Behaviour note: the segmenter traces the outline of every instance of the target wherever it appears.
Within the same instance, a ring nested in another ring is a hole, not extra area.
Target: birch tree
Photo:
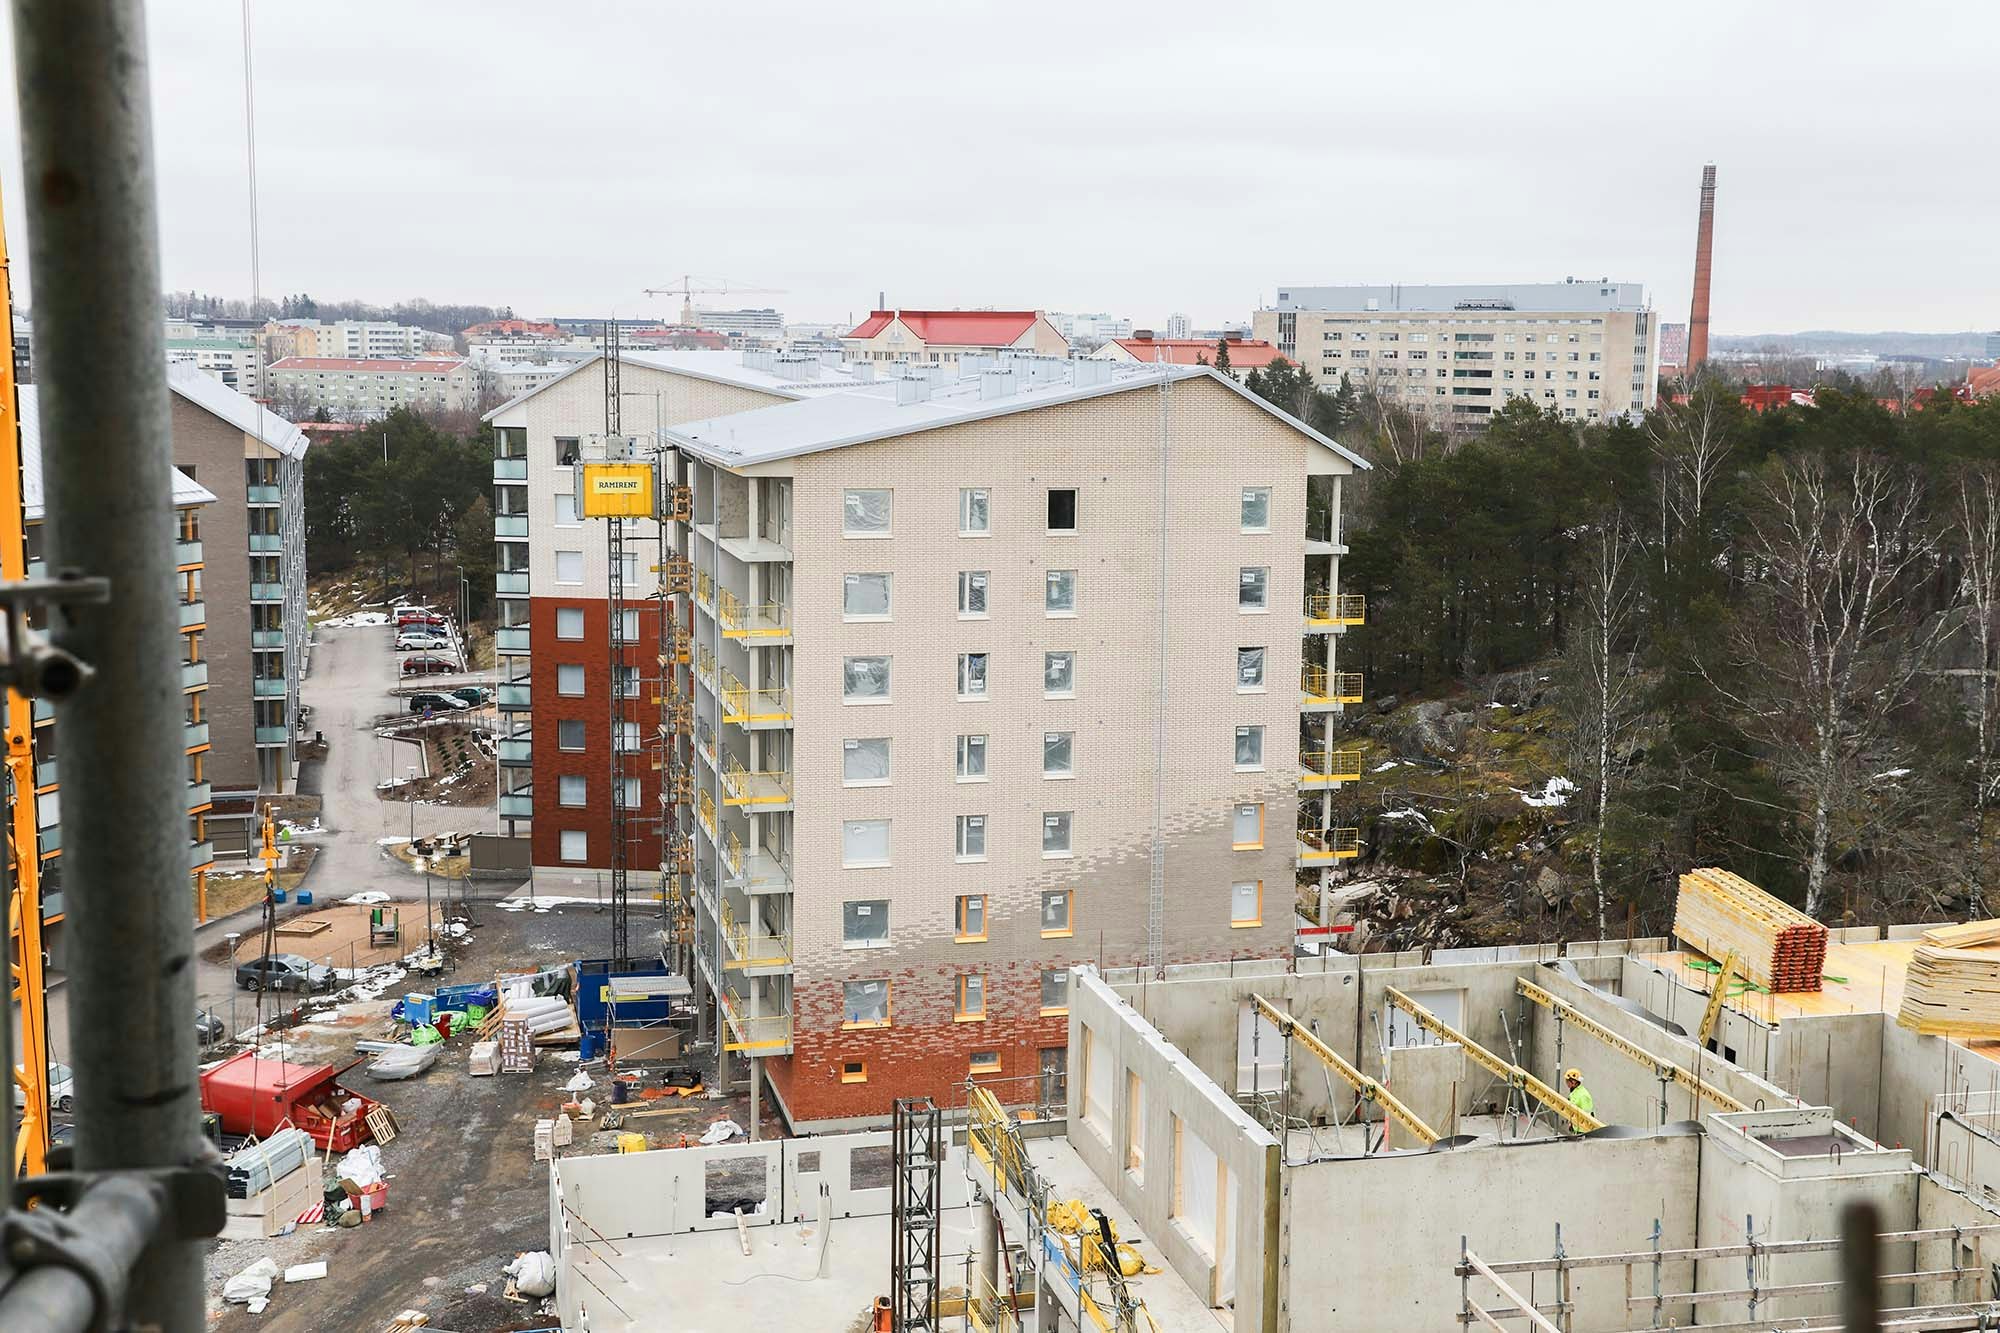
[[[1701,381],[1687,404],[1662,403],[1659,410],[1648,416],[1647,435],[1660,472],[1660,546],[1663,571],[1669,546],[1682,534],[1699,529],[1724,466],[1735,446],[1728,400],[1712,381]]]
[[[1568,731],[1573,772],[1585,777],[1580,785],[1591,808],[1590,864],[1599,939],[1607,936],[1607,892],[1604,874],[1604,843],[1617,778],[1612,755],[1636,722],[1639,687],[1633,630],[1639,609],[1638,585],[1632,558],[1639,545],[1622,512],[1613,510],[1590,529],[1584,540],[1569,642],[1565,654]]]
[[[2000,766],[1994,762],[1994,728],[1996,716],[1996,612],[2000,612],[2000,467],[1988,462],[1964,470],[1957,478],[1955,504],[1949,538],[1961,567],[1957,598],[1967,613],[1971,640],[1976,648],[1974,717],[1976,741],[1968,895],[1971,919],[1983,918],[1984,840],[1986,816],[2000,782]]]

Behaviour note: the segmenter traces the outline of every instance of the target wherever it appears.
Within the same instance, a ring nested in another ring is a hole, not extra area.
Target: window
[[[1075,570],[1049,570],[1045,578],[1045,611],[1051,615],[1070,615],[1075,613]]]
[[[960,571],[958,578],[958,612],[961,617],[985,617],[988,613],[987,589],[988,585],[988,571]]]
[[[1043,938],[1060,938],[1073,936],[1072,916],[1073,890],[1052,890],[1043,892],[1041,896],[1041,934]]]
[[[558,749],[565,751],[582,751],[586,749],[585,724],[582,720],[558,720]]]
[[[587,804],[586,788],[586,777],[578,775],[560,775],[558,779],[558,804],[567,807],[581,807]]]
[[[848,619],[889,619],[891,611],[892,575],[888,573],[847,573],[843,579],[843,616]]]
[[[843,658],[843,696],[845,701],[886,701],[890,698],[891,658],[886,655]]]
[[[588,840],[586,831],[578,830],[563,830],[560,839],[560,857],[565,862],[581,862],[587,859]]]
[[[578,437],[554,437],[554,444],[559,466],[572,466],[580,460],[580,442]]]
[[[1044,732],[1044,742],[1043,772],[1045,777],[1070,777],[1074,775],[1073,760],[1073,732]]]
[[[1051,533],[1074,533],[1077,529],[1078,503],[1078,493],[1074,488],[1052,489],[1047,492],[1047,530]]]
[[[570,607],[556,609],[556,637],[561,640],[581,640],[584,636],[584,617],[582,608]]]
[[[844,739],[843,746],[843,781],[846,786],[887,784],[891,777],[891,743],[889,738]]]
[[[889,536],[893,503],[893,491],[886,489],[848,489],[844,491],[843,514],[843,533],[848,536]]]
[[[1263,766],[1263,751],[1264,729],[1260,724],[1235,727],[1235,764],[1238,770],[1261,770]]]
[[[958,693],[961,698],[978,698],[987,695],[987,668],[988,654],[981,652],[958,655]]]
[[[579,523],[575,495],[566,492],[554,495],[554,523],[563,526],[575,526]]]
[[[843,905],[842,919],[844,947],[855,948],[883,947],[887,945],[889,932],[889,900],[846,901]]]
[[[990,534],[990,505],[989,492],[983,488],[962,488],[960,492],[959,530],[961,536],[984,536]]]
[[[639,612],[635,610],[621,610],[618,628],[618,642],[625,644],[637,644],[640,639],[640,623]],[[629,693],[627,697],[636,697],[636,692]]]
[[[1071,855],[1072,828],[1072,812],[1048,812],[1043,814],[1043,854],[1045,858],[1063,858]]]
[[[612,684],[615,697],[623,699],[636,699],[639,694],[639,685],[638,666],[613,666]]]
[[[846,1061],[842,1063],[840,1081],[844,1084],[867,1082],[866,1062],[862,1061]]]
[[[853,1028],[890,1026],[890,982],[886,979],[847,981],[844,986],[844,1027]]]
[[[1231,924],[1233,929],[1261,925],[1261,881],[1241,881],[1232,885],[1231,908]]]
[[[638,753],[640,746],[640,724],[636,721],[620,721],[617,725],[617,730],[615,739],[617,751],[621,753]]]
[[[1239,574],[1239,609],[1245,611],[1265,611],[1268,606],[1269,567],[1241,567]]]
[[[958,895],[955,905],[955,939],[960,942],[984,941],[986,937],[986,899],[984,894]]]
[[[1260,849],[1263,845],[1263,805],[1259,803],[1245,803],[1234,806],[1233,825],[1233,845],[1235,849]]]
[[[1239,691],[1262,691],[1264,686],[1266,649],[1262,647],[1238,647],[1237,652],[1237,687]]]
[[[963,974],[958,978],[956,1004],[955,1021],[983,1021],[986,1016],[985,978],[983,974]]]
[[[957,757],[956,776],[959,781],[985,781],[987,773],[987,736],[983,734],[965,734],[957,737]]]
[[[971,1051],[969,1058],[969,1069],[972,1074],[989,1073],[998,1073],[1002,1067],[998,1050]]]
[[[579,697],[585,693],[584,668],[578,664],[562,664],[557,666],[557,693],[562,696]]]
[[[890,864],[891,844],[891,821],[886,819],[868,819],[843,821],[843,867],[854,868],[886,866]]]
[[[1143,1179],[1144,1154],[1143,1145],[1144,1112],[1143,1085],[1136,1071],[1128,1070],[1126,1080],[1126,1139],[1124,1163],[1125,1169],[1133,1174],[1135,1181]]]
[[[986,860],[986,822],[984,814],[957,815],[955,851],[958,862]]]
[[[560,583],[580,584],[583,580],[583,555],[581,551],[556,550],[555,555],[555,580]]]
[[[1069,971],[1066,967],[1042,971],[1041,977],[1041,1009],[1043,1013],[1067,1011],[1068,1006]]]
[[[1044,689],[1045,697],[1071,697],[1075,691],[1075,651],[1053,651],[1045,653],[1045,670]]]

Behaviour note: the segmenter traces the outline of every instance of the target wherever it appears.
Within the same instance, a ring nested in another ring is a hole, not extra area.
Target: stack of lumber
[[[1924,943],[1947,949],[1968,949],[2000,942],[2000,919],[1987,919],[1955,925],[1933,928],[1923,932],[1921,938]]]
[[[1677,938],[1712,958],[1721,959],[1734,949],[1739,957],[1738,971],[1767,989],[1778,992],[1820,991],[1828,939],[1825,926],[1733,873],[1714,868],[1692,870],[1681,876],[1673,931]]]
[[[1919,944],[1906,971],[1898,1023],[1921,1034],[1982,1038],[2000,1037],[2000,953]]]

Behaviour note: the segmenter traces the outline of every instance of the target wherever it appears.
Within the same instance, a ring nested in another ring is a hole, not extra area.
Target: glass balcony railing
[[[262,747],[284,745],[292,734],[287,726],[257,726],[255,730],[255,745]]]
[[[254,553],[281,553],[284,548],[284,537],[280,534],[261,533],[253,532],[248,535],[248,550]]]
[[[532,746],[531,739],[526,737],[503,737],[498,742],[498,761],[504,765],[529,765],[532,761]]]
[[[497,707],[504,711],[520,711],[530,709],[532,705],[530,683],[526,681],[500,683],[497,688]]]
[[[503,654],[525,654],[529,652],[529,626],[502,626],[495,631],[496,651]]]
[[[511,538],[524,539],[528,537],[528,517],[523,514],[502,514],[496,516],[494,522],[496,538]]]
[[[272,582],[253,582],[250,586],[250,594],[252,602],[282,602],[284,597],[284,587],[282,583]]]
[[[280,487],[273,485],[251,485],[246,488],[246,502],[250,505],[256,506],[277,505],[281,503]]]
[[[183,568],[204,563],[203,544],[199,541],[183,541],[176,543],[175,550],[176,565]]]
[[[181,666],[181,684],[184,691],[208,685],[209,664],[205,661],[184,663]]]
[[[203,781],[188,784],[186,796],[186,807],[191,811],[210,805],[213,798],[212,787],[210,783]]]
[[[498,798],[499,815],[504,818],[515,819],[533,818],[532,793],[516,792],[514,793],[501,793]]]
[[[527,460],[523,458],[499,458],[494,460],[493,479],[497,482],[506,482],[525,481],[527,477]]]
[[[495,585],[497,596],[527,596],[529,589],[529,574],[525,571],[499,571],[495,577]]]
[[[206,620],[205,603],[197,601],[192,603],[181,603],[179,613],[180,626],[184,629],[204,624]]]
[[[287,683],[283,677],[255,677],[253,681],[253,696],[261,698],[281,698],[287,694]]]
[[[286,645],[285,631],[281,629],[265,629],[251,631],[251,642],[254,649],[266,650],[283,649]]]
[[[215,860],[214,850],[212,842],[203,841],[191,844],[189,851],[189,870],[193,871],[211,865]]]
[[[185,749],[194,749],[210,743],[209,724],[205,722],[187,723],[184,730]]]

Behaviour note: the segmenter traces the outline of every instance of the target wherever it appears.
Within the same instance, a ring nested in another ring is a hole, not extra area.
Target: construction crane
[[[1510,1088],[1522,1091],[1560,1118],[1576,1133],[1583,1134],[1603,1127],[1603,1122],[1573,1104],[1559,1092],[1523,1068],[1496,1055],[1447,1024],[1428,1009],[1392,985],[1385,990],[1391,1003],[1405,1012],[1422,1028],[1443,1041],[1460,1045],[1468,1057]]]
[[[678,285],[645,289],[647,296],[678,295],[682,296],[681,325],[691,327],[696,323],[691,299],[693,294],[722,295],[783,294],[785,289],[730,285],[727,279],[712,280],[702,279],[706,283],[711,282],[715,285],[696,286],[693,275],[682,274]]]

